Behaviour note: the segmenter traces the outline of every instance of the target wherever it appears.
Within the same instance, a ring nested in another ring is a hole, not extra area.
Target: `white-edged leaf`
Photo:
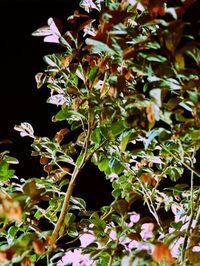
[[[44,42],[53,43],[60,43],[59,40],[59,36],[58,36],[54,34],[47,36],[44,38]]]
[[[54,33],[59,36],[61,35],[59,29],[58,31],[58,27],[57,27],[55,22],[53,18],[51,16],[48,20],[48,24],[52,32],[53,33]]]
[[[20,132],[20,136],[24,137],[27,136],[34,138],[34,132],[33,128],[29,123],[25,122],[21,123],[20,125],[16,125],[14,128],[15,130]]]
[[[7,163],[12,164],[18,164],[19,162],[16,158],[9,156],[7,157],[5,158],[7,159],[5,159]]]
[[[114,53],[116,52],[112,49],[106,44],[100,41],[95,40],[93,39],[87,38],[86,40],[86,44],[92,47],[91,48],[92,53],[106,53],[110,55],[116,54]]]
[[[86,208],[86,204],[84,200],[81,198],[75,197],[71,197],[70,199],[71,203],[75,205],[80,209],[85,209]]]
[[[44,61],[49,65],[52,67],[57,67],[57,64],[52,60],[54,59],[52,55],[48,55],[44,56]]]
[[[58,95],[53,95],[47,99],[47,103],[53,104],[58,105],[56,106],[62,105],[67,102],[67,99],[61,94],[56,94]]]
[[[76,74],[81,80],[85,82],[85,78],[83,74],[82,75],[82,71],[80,71],[77,67]]]
[[[52,31],[49,26],[45,25],[47,26],[43,26],[39,28],[35,31],[32,33],[32,36],[40,37],[41,36],[47,36],[52,34]]]
[[[88,13],[93,9],[99,10],[93,0],[82,0],[80,3],[80,7],[84,8],[87,13],[88,11]]]
[[[157,104],[160,108],[162,104],[161,95],[161,89],[159,88],[154,88],[156,89],[152,89],[149,94],[150,94],[151,97],[156,104]]]

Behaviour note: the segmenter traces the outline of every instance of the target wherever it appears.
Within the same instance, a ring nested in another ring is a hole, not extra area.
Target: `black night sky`
[[[34,37],[30,34],[40,27],[46,24],[49,17],[56,17],[64,21],[79,7],[79,1],[75,0],[11,0],[0,0],[1,47],[1,62],[0,67],[1,71],[0,88],[0,140],[5,139],[11,140],[12,144],[1,145],[1,150],[8,149],[11,155],[16,157],[21,163],[15,167],[17,176],[22,177],[26,179],[34,176],[39,177],[45,174],[40,164],[38,157],[31,157],[31,139],[20,137],[18,132],[14,131],[14,126],[23,122],[29,122],[33,127],[36,135],[52,138],[58,130],[62,128],[63,124],[55,123],[51,123],[51,117],[59,110],[53,105],[47,104],[46,101],[49,95],[49,90],[44,87],[39,90],[36,87],[35,76],[38,72],[42,72],[46,67],[42,56],[59,51],[60,47],[55,44],[44,43],[42,38]],[[105,204],[109,204],[113,198],[110,195],[110,184],[96,169],[93,165],[88,165],[78,180],[76,188],[74,193],[86,199],[89,208],[97,208]]]

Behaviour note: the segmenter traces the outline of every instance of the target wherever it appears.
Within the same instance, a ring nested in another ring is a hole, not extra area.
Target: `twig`
[[[181,251],[181,262],[184,266],[185,264],[186,257],[186,253],[188,246],[188,241],[190,232],[192,225],[193,219],[194,221],[194,206],[193,202],[194,192],[194,173],[195,172],[191,171],[191,175],[190,196],[191,210],[190,217],[189,219],[187,229],[184,238]],[[193,167],[194,163],[195,151],[194,149],[193,155],[191,159],[191,167]]]
[[[175,159],[179,162],[189,170],[195,174],[196,176],[200,177],[200,172],[199,172],[194,168],[180,159],[180,158],[173,153],[167,148],[163,145],[161,144],[159,145],[166,151]]]
[[[144,186],[140,180],[140,179],[136,177],[142,189],[142,192],[145,202],[146,203],[151,214],[152,214],[156,221],[162,232],[164,232],[164,230],[158,215],[153,203],[152,198],[151,200],[151,196],[148,191]],[[122,161],[120,161],[124,166],[130,174],[135,175],[136,175],[136,172],[130,168],[127,168],[126,163]]]

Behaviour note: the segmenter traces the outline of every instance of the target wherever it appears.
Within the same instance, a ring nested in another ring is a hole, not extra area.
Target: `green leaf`
[[[190,131],[189,132],[189,137],[193,139],[194,140],[200,140],[200,130],[192,130]]]
[[[119,134],[123,132],[126,127],[124,121],[122,120],[120,120],[110,126],[112,133],[114,136],[118,136]]]
[[[74,223],[74,222],[76,218],[74,214],[72,213],[67,213],[64,220],[65,225],[68,227],[73,223]]]
[[[20,247],[27,248],[27,247],[29,244],[33,239],[35,235],[36,234],[30,233],[25,233],[23,234],[18,238],[17,243]]]
[[[178,181],[178,180],[181,176],[183,173],[184,169],[180,167],[179,167],[170,166],[166,168],[165,173],[166,174],[168,174],[171,180],[175,182]]]
[[[112,196],[116,199],[121,195],[121,189],[116,188],[116,190],[115,188],[112,192]]]
[[[140,53],[140,55],[139,53],[140,57],[144,58],[148,61],[153,62],[163,63],[167,61],[167,58],[163,56],[159,55],[155,55]]]
[[[34,218],[38,220],[41,220],[39,219],[43,217],[43,213],[39,210],[37,210],[34,215]]]
[[[77,208],[81,210],[82,209],[86,209],[86,205],[85,201],[81,198],[75,197],[71,197],[70,200],[72,204],[76,205]]]
[[[183,107],[184,109],[190,112],[194,111],[193,110],[193,106],[190,107],[189,105],[191,105],[191,102],[186,103],[188,102],[182,102],[178,104],[180,105],[179,106]]]
[[[90,71],[88,77],[90,82],[93,82],[98,72],[99,68],[96,66],[94,66]]]
[[[198,97],[199,99],[198,95],[199,97],[198,92],[194,91],[189,91],[187,92],[189,97],[189,98],[192,102],[196,104],[198,101]]]
[[[10,164],[18,164],[19,162],[16,158],[9,156],[5,158],[5,161]]]
[[[196,63],[200,63],[200,49],[196,47],[194,47],[194,48],[186,52],[186,54],[187,54],[192,58],[194,59]]]
[[[147,48],[152,49],[159,49],[160,48],[160,44],[157,42],[150,42],[147,44]]]
[[[0,176],[2,176],[6,175],[9,167],[9,164],[5,161],[1,161],[0,164]]]
[[[101,131],[99,127],[97,128],[95,128],[95,131],[94,129],[91,135],[91,139],[94,143],[99,144],[101,143]]]
[[[121,163],[121,162],[115,159],[111,159],[109,162],[110,171],[117,174],[117,175],[121,174],[124,169],[124,168]]]
[[[101,126],[100,129],[101,134],[105,139],[113,141],[115,138],[110,127],[111,126]]]
[[[85,120],[86,119],[85,116],[84,116],[80,113],[76,111],[65,109],[61,110],[55,115],[55,121],[59,121],[66,120],[70,118],[70,119],[79,120],[83,120],[81,119]]]
[[[111,49],[108,45],[100,41],[95,40],[93,39],[87,38],[86,40],[86,44],[92,47],[90,49],[92,53],[97,53],[97,54],[101,53],[105,53],[111,56],[115,54],[115,51]]]
[[[103,231],[106,227],[106,222],[104,220],[100,219],[97,213],[95,212],[91,215],[90,219],[93,224],[98,228],[101,230],[103,229]]]
[[[70,226],[67,231],[67,233],[70,237],[74,238],[78,236],[79,234],[79,233],[75,226]]]
[[[13,238],[14,238],[19,229],[19,228],[13,225],[14,226],[11,226],[8,230],[8,235]]]
[[[129,132],[125,132],[120,135],[120,142],[121,140],[120,147],[121,151],[125,151],[128,143],[129,143],[130,137],[132,133],[130,130]]]
[[[122,120],[118,120],[118,121],[110,125],[101,126],[100,129],[102,135],[107,139],[113,140],[119,135],[127,128],[124,121]]]
[[[9,170],[9,164],[5,161],[1,161],[0,164],[0,181],[4,181],[3,182],[8,180],[9,178],[13,176],[15,171],[13,170]]]
[[[105,172],[109,167],[109,159],[106,158],[102,160],[98,165],[98,167],[100,171],[104,171]]]
[[[76,160],[76,165],[78,165],[79,166],[82,162],[83,158],[83,154],[80,154]]]

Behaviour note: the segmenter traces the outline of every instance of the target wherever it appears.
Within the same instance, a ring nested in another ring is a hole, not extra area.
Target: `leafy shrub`
[[[44,85],[50,89],[50,95],[47,102],[58,106],[59,110],[52,119],[53,122],[66,121],[66,127],[60,129],[52,139],[35,135],[32,127],[27,121],[15,127],[22,137],[28,136],[33,139],[31,155],[40,157],[40,162],[45,172],[44,177],[22,180],[15,176],[9,164],[18,163],[16,159],[9,156],[7,152],[1,152],[0,171],[1,184],[0,199],[1,236],[0,247],[0,261],[6,265],[40,265],[88,265],[199,265],[200,251],[199,225],[200,213],[199,209],[200,193],[199,187],[195,182],[200,176],[199,171],[195,169],[196,157],[199,149],[200,129],[200,103],[199,84],[200,50],[193,35],[186,35],[184,16],[193,1],[183,0],[175,7],[170,5],[169,1],[124,0],[120,1],[110,0],[82,0],[80,5],[85,11],[77,11],[68,18],[69,30],[62,33],[60,22],[52,18],[48,19],[48,25],[35,31],[33,36],[44,36],[44,41],[57,43],[62,46],[63,52],[44,56],[47,67],[44,73],[37,73],[36,78],[38,89]],[[113,202],[97,211],[88,210],[84,199],[72,196],[77,178],[85,178],[80,174],[88,161],[92,162],[112,184]],[[142,202],[141,206],[148,211],[135,211],[134,207],[138,202]]]

